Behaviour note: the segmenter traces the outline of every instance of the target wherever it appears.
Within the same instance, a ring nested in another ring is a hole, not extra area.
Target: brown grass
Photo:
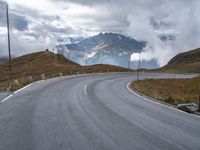
[[[80,73],[80,74],[85,73],[109,72],[124,72],[128,71],[126,68],[118,67],[119,66],[105,65],[81,66],[80,65],[66,59],[63,56],[54,54],[50,52],[46,51],[47,52],[39,52],[26,55],[16,58],[12,60],[12,67],[13,65],[12,72],[12,76],[14,80],[18,80],[20,84],[21,85],[14,85],[14,89],[17,89],[26,85],[31,82],[26,78],[31,75],[33,77],[33,81],[41,80],[40,79],[40,75],[44,73],[48,79],[49,78],[59,76],[59,73],[62,73],[64,75],[68,75]],[[9,82],[9,64],[7,63],[5,64],[0,65],[0,90],[5,90],[8,88]]]
[[[168,64],[162,67],[157,69],[149,70],[150,72],[154,72],[171,73],[175,73],[173,72],[180,73],[200,73],[200,48],[193,50],[181,53],[180,53],[171,59],[168,63]]]
[[[150,79],[139,81],[133,81],[131,85],[133,89],[138,91],[141,93],[159,100],[175,105],[182,103],[197,102],[199,94],[200,94],[200,77],[194,77],[196,78],[188,79]]]

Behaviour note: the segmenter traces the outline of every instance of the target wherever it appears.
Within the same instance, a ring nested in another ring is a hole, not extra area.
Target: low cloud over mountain
[[[124,67],[128,67],[128,62],[131,61],[130,66],[135,68],[137,66],[138,62],[137,60],[131,60],[130,58],[133,53],[137,53],[144,52],[144,48],[148,45],[146,41],[140,41],[120,34],[114,33],[99,33],[101,34],[84,39],[81,41],[77,43],[65,44],[63,43],[56,46],[57,49],[60,49],[61,53],[66,57],[83,65],[85,65],[86,60],[89,65],[96,64],[110,64],[119,65]],[[158,66],[157,62],[153,59],[151,59],[145,60],[145,57],[142,57],[143,62],[142,63],[142,67],[151,68],[158,67]]]
[[[63,39],[71,37],[87,37],[96,35],[101,32],[113,32],[129,36],[140,41],[147,41],[149,46],[145,48],[145,61],[148,57],[157,60],[160,66],[164,65],[174,56],[178,53],[181,52],[199,47],[200,35],[200,21],[199,17],[200,9],[200,1],[196,0],[174,0],[172,1],[166,0],[100,0],[43,0],[39,2],[32,0],[6,0],[10,7],[10,19],[12,30],[11,34],[12,52],[15,56],[43,49],[55,47],[58,39]],[[0,6],[0,53],[3,55],[7,55],[5,19],[5,6],[1,1]]]

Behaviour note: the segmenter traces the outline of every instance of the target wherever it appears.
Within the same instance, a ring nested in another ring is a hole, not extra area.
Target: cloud
[[[130,58],[130,61],[139,61],[141,56],[140,55],[142,54],[138,53],[133,53]]]
[[[145,56],[149,56],[144,59],[153,58],[157,59],[159,64],[162,66],[166,64],[173,56],[180,52],[187,50],[193,49],[199,46],[199,35],[200,28],[197,27],[200,25],[198,15],[199,11],[198,7],[200,6],[198,1],[182,1],[176,0],[172,2],[166,1],[165,0],[160,3],[156,3],[155,1],[151,1],[155,4],[154,9],[150,9],[148,2],[147,5],[135,6],[134,11],[128,15],[128,20],[130,24],[126,32],[130,35],[135,36],[140,39],[146,40],[151,48],[147,47],[145,50]],[[162,40],[162,37],[167,37],[170,39]],[[173,37],[172,39],[169,37]]]
[[[28,26],[29,22],[25,16],[16,14],[12,12],[9,13],[10,27],[20,31],[23,31],[28,30]],[[0,27],[5,27],[7,24],[7,18],[5,3],[1,3],[0,1]]]
[[[94,57],[96,54],[96,52],[94,51],[88,54],[85,54],[85,57],[83,58],[88,59]]]
[[[116,32],[127,35],[140,40],[147,41],[148,45],[144,50],[142,54],[142,59],[146,61],[153,60],[158,60],[159,65],[163,66],[174,56],[178,53],[184,51],[199,47],[200,35],[200,20],[199,16],[200,12],[200,1],[196,0],[175,0],[171,1],[167,0],[43,0],[39,2],[32,0],[7,0],[10,7],[10,14],[12,22],[13,43],[17,43],[13,47],[16,54],[20,55],[26,52],[30,52],[41,49],[51,47],[56,43],[57,39],[73,36],[89,36],[97,34],[100,32]],[[5,25],[5,20],[0,19],[0,34],[6,36],[4,29],[2,29]],[[0,47],[3,47],[2,43],[4,43],[6,37],[0,37]],[[1,3],[0,5],[0,12],[1,10]]]
[[[28,26],[29,22],[26,17],[15,14],[12,14],[11,12],[10,16],[10,20],[11,28],[13,28],[17,30],[22,31],[28,30]]]

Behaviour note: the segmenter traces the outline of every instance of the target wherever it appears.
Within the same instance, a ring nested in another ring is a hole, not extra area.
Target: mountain
[[[70,44],[76,44],[84,40],[86,38],[82,37],[67,37],[63,38],[60,38],[56,41],[58,41],[58,45],[57,46],[61,45]]]
[[[84,52],[91,51],[101,51],[108,54],[120,53],[124,53],[125,52],[129,54],[133,53],[134,52],[139,52],[146,46],[146,42],[142,41],[138,41],[134,39],[130,38],[120,34],[114,33],[101,33],[97,35],[86,39],[76,44],[67,44],[66,46],[69,50],[73,50],[86,51]]]
[[[159,69],[160,71],[171,72],[176,72],[185,73],[183,72],[190,73],[200,73],[200,48],[192,50],[186,52],[180,53],[170,60],[167,65]]]
[[[86,66],[82,66],[65,58],[61,55],[52,53],[53,52],[46,51],[42,51],[44,52],[40,52],[28,54],[23,56],[12,59],[12,76],[14,80],[18,80],[21,84],[21,86],[23,86],[31,82],[28,79],[29,76],[32,76],[34,81],[36,81],[40,79],[40,74],[45,74],[47,78],[50,78],[58,76],[60,72],[64,75],[67,75],[81,73],[87,73],[108,72],[122,72],[129,71],[125,68],[119,67],[118,66],[106,65],[101,65]],[[4,90],[8,87],[9,77],[9,64],[8,62],[6,63],[0,64],[0,90],[4,89]]]
[[[84,39],[81,41],[77,43],[69,44],[64,44],[66,45],[61,44],[56,46],[57,49],[60,49],[60,53],[64,55],[67,58],[76,62],[80,64],[84,64],[86,59],[87,59],[89,64],[111,64],[120,66],[125,67],[127,67],[130,56],[133,52],[141,52],[147,44],[147,42],[143,41],[136,40],[132,38],[120,34],[114,33],[99,33],[101,34]],[[144,62],[142,63],[142,67],[152,68],[157,67],[158,67],[157,63],[153,60],[149,62]],[[131,67],[135,67],[137,66],[137,62],[133,62]]]

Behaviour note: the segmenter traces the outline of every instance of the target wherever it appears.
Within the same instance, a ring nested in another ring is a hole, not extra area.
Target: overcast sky
[[[11,34],[13,55],[20,55],[22,54],[54,47],[58,39],[67,37],[90,36],[97,34],[100,32],[115,32],[130,36],[136,39],[147,41],[148,43],[142,58],[146,60],[154,59],[158,59],[158,63],[162,66],[168,62],[170,58],[180,52],[200,47],[200,0],[39,0],[7,0],[10,8],[10,18],[12,30]],[[5,55],[7,54],[5,22],[5,6],[0,2],[0,55]]]

